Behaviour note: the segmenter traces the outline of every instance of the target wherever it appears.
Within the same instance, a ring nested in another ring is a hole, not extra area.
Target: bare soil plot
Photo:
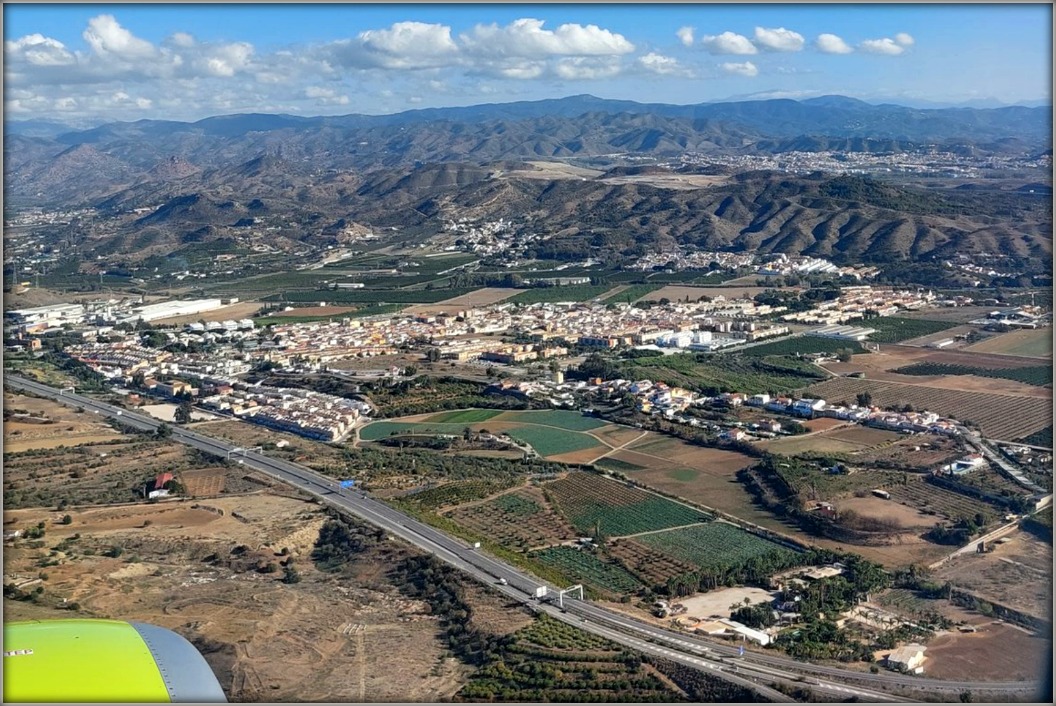
[[[894,502],[873,496],[860,498],[854,497],[842,498],[835,503],[837,510],[841,512],[849,510],[853,511],[863,518],[878,518],[895,520],[900,523],[903,528],[912,529],[929,529],[935,525],[936,519],[934,515],[927,515],[913,508]]]
[[[1051,659],[1050,640],[1030,634],[1010,624],[994,622],[988,619],[977,626],[978,633],[945,633],[928,642],[924,667],[926,676],[935,678],[978,681],[987,680],[1004,681],[1045,679],[1051,672]]]
[[[155,320],[153,324],[165,326],[182,325],[203,321],[210,322],[214,321],[237,320],[250,318],[265,305],[261,302],[255,301],[245,301],[213,310],[191,315],[187,315]]]
[[[5,435],[4,450],[5,454],[37,449],[52,449],[64,446],[66,447],[89,444],[96,444],[110,441],[120,438],[121,434],[117,432],[98,434],[80,434],[67,437],[59,436],[51,438],[30,440],[21,438],[13,433],[18,431],[26,425],[10,424],[4,424]]]
[[[765,287],[749,286],[692,286],[670,285],[641,297],[641,301],[658,301],[663,298],[667,298],[673,302],[678,301],[683,301],[688,297],[691,302],[696,302],[702,297],[714,298],[723,295],[727,300],[734,299],[751,298],[765,291]],[[796,288],[792,288],[788,291],[800,291]]]
[[[990,338],[968,347],[967,350],[980,353],[1044,358],[1051,359],[1053,346],[1053,329],[1048,327],[1039,329],[1014,331]]]
[[[193,510],[188,502],[179,511],[164,504],[74,514],[73,526],[48,526],[48,536],[81,535],[48,571],[44,586],[47,605],[60,604],[63,597],[80,605],[73,615],[151,622],[177,631],[200,647],[224,686],[229,701],[304,702],[436,702],[448,700],[464,682],[469,669],[448,656],[437,638],[439,625],[423,603],[405,598],[385,582],[385,569],[403,550],[385,545],[364,557],[349,577],[318,572],[307,557],[325,517],[320,506],[286,497],[258,495],[212,501],[193,511],[209,520],[192,528],[183,514]],[[280,583],[281,573],[264,573],[238,566],[231,551],[241,544],[262,561],[280,561],[279,548],[287,547],[303,580],[293,586]],[[491,630],[516,629],[526,619],[471,588],[469,596]],[[48,552],[19,547],[5,552],[5,579],[38,572],[37,559]],[[70,611],[5,600],[6,619],[72,617]],[[100,556],[98,552],[114,545],[125,549],[120,559]],[[218,561],[202,561],[215,554]]]
[[[858,393],[868,391],[872,396],[874,404],[884,407],[910,404],[917,409],[924,409],[963,421],[972,421],[979,425],[985,436],[998,439],[1019,438],[1052,425],[1052,405],[1051,390],[1046,390],[1047,396],[1031,397],[979,392],[962,389],[948,389],[864,379],[835,378],[807,388],[804,393],[834,402],[853,400]]]
[[[98,416],[60,405],[52,401],[22,395],[4,393],[4,412],[11,415],[3,423],[4,453],[11,453],[33,449],[55,448],[61,445],[70,446],[106,441],[119,438],[120,434]]]
[[[868,447],[883,445],[901,439],[902,435],[896,432],[864,426],[857,425],[846,426],[826,432],[820,435],[828,438],[835,439]]]
[[[602,428],[589,431],[588,433],[605,443],[615,447],[619,447],[634,441],[640,437],[645,438],[642,431],[619,425],[611,425]]]
[[[189,497],[204,498],[221,494],[225,490],[226,473],[221,469],[201,469],[195,470],[183,471],[179,477]]]
[[[986,600],[1010,607],[1036,617],[1051,620],[1053,547],[1027,533],[1016,531],[1008,544],[996,545],[992,553],[959,555],[935,571],[936,580],[946,580]]]
[[[736,604],[744,605],[745,598],[752,604],[763,603],[770,603],[777,598],[779,594],[775,592],[753,587],[737,587],[733,588],[724,588],[680,599],[677,601],[686,606],[686,615],[701,619],[707,619],[713,616],[728,618],[731,612],[730,606]]]
[[[878,461],[893,462],[924,469],[930,469],[949,462],[963,455],[963,449],[955,438],[932,435],[923,440],[919,437],[908,437],[889,445],[877,448],[863,450],[855,453],[854,463],[866,465]]]
[[[823,417],[804,421],[802,424],[807,428],[809,432],[820,432],[848,425],[847,421],[829,417]]]
[[[443,312],[449,312],[470,307],[485,306],[501,302],[518,294],[523,290],[511,288],[486,287],[471,292],[432,304],[415,305],[404,310],[407,314],[431,314]]]
[[[823,432],[818,434],[784,437],[753,442],[754,446],[769,453],[773,453],[785,455],[796,455],[810,452],[843,454],[852,452],[862,449],[863,445],[840,439],[828,437]]]
[[[956,351],[932,349],[917,349],[921,354],[919,358],[915,358],[913,362],[930,362],[998,369],[1034,366],[1038,365],[1037,358],[1019,355],[997,354],[970,350]],[[910,355],[914,347],[895,344],[881,345],[881,354],[892,355]]]

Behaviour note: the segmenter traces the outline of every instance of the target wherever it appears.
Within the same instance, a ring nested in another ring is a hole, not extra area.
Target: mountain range
[[[575,161],[610,167],[642,160],[672,160],[689,151],[705,155],[758,155],[798,151],[905,152],[928,146],[974,154],[1051,155],[1051,107],[921,109],[868,103],[840,96],[685,105],[649,104],[576,96],[554,100],[410,111],[393,115],[311,117],[259,114],[221,116],[190,123],[148,120],[64,132],[45,122],[5,133],[5,181],[8,206],[96,206],[105,215],[150,209],[147,216],[124,220],[124,230],[150,228],[160,244],[182,242],[189,233],[209,236],[269,214],[295,226],[295,239],[326,241],[339,221],[435,232],[440,220],[462,212],[483,218],[516,217],[562,235],[547,247],[581,249],[584,238],[605,255],[623,254],[671,241],[710,248],[752,249],[872,258],[905,257],[978,249],[1027,257],[1051,254],[1051,195],[948,193],[940,195],[858,179],[853,185],[817,175],[807,179],[772,173],[730,176],[707,187],[676,191],[653,183],[616,183],[603,179],[548,179],[529,173],[528,161]]]

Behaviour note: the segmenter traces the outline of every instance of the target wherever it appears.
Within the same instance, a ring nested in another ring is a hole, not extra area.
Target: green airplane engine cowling
[[[200,653],[183,637],[170,630],[145,623],[88,619],[16,622],[4,625],[3,694],[5,703],[15,702],[208,703],[225,703],[226,699],[214,674]]]

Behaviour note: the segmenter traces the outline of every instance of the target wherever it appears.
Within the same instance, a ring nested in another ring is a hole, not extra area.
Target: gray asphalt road
[[[800,681],[809,673],[810,687],[873,701],[902,701],[906,699],[885,692],[901,687],[950,693],[972,690],[995,692],[1036,691],[1040,685],[1034,682],[988,682],[946,681],[885,672],[877,674],[810,664],[777,655],[749,652],[737,658],[738,649],[722,642],[700,638],[665,629],[585,601],[565,597],[563,611],[555,605],[537,602],[534,593],[544,583],[447,535],[353,489],[342,489],[336,482],[308,468],[253,452],[183,427],[171,426],[173,439],[210,453],[234,458],[359,517],[428,552],[507,595],[563,621],[633,648],[669,658],[753,689],[768,699],[788,702],[790,697],[744,677],[763,678],[767,684],[777,681],[807,686]],[[153,418],[16,376],[5,374],[5,385],[54,399],[64,404],[107,415],[141,430],[154,430],[162,423]],[[556,594],[557,587],[546,586],[548,594]],[[496,585],[503,578],[508,585]]]

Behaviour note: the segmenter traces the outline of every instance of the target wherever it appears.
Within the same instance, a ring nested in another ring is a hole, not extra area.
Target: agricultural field
[[[569,519],[579,532],[590,533],[598,525],[605,536],[617,537],[708,521],[711,516],[686,506],[596,475],[580,472],[572,472],[562,479],[548,483],[544,486],[558,511]]]
[[[670,578],[690,573],[694,570],[694,566],[631,539],[617,539],[608,541],[606,545],[606,552],[647,586],[654,587],[664,586]]]
[[[575,583],[583,583],[611,594],[621,595],[635,592],[642,587],[642,583],[620,565],[603,561],[591,551],[566,546],[546,548],[532,554],[532,558],[556,570]]]
[[[738,352],[739,355],[750,357],[785,356],[805,355],[819,353],[828,353],[835,354],[841,351],[849,351],[853,354],[864,353],[865,349],[859,343],[852,341],[847,341],[808,335],[802,335],[757,345],[753,345]]]
[[[324,302],[336,304],[350,303],[355,304],[432,304],[475,291],[475,288],[443,288],[439,289],[405,290],[381,289],[320,290],[302,291],[290,291],[264,297],[266,302]]]
[[[788,357],[743,357],[736,354],[710,354],[679,353],[670,355],[624,360],[620,362],[621,374],[628,379],[647,379],[689,389],[709,391],[735,390],[746,394],[788,392],[826,378],[828,374],[811,364]]]
[[[421,421],[428,423],[437,423],[466,424],[486,421],[501,414],[502,410],[472,409],[455,410],[432,415]]]
[[[400,503],[411,506],[422,511],[442,511],[446,508],[453,508],[467,503],[484,499],[520,484],[522,480],[513,476],[507,476],[498,478],[457,481],[445,483],[438,486],[412,492],[402,496],[398,499]]]
[[[515,411],[505,412],[495,420],[506,422],[510,421],[529,424],[550,426],[572,431],[588,431],[608,426],[609,422],[585,415],[580,412],[565,410],[538,410],[536,411]]]
[[[524,550],[550,546],[575,538],[576,531],[565,518],[554,512],[540,490],[536,488],[522,488],[483,502],[463,505],[441,514],[474,533],[512,550]]]
[[[959,376],[970,375],[1013,380],[1036,386],[1051,386],[1053,381],[1052,372],[1052,366],[1033,366],[1013,368],[994,369],[935,363],[920,363],[896,369],[892,372],[903,375],[924,376]]]
[[[1053,331],[1051,327],[1037,329],[1014,331],[990,338],[970,346],[966,350],[982,353],[1031,357],[1051,358],[1053,350]]]
[[[646,545],[678,559],[708,569],[719,570],[739,566],[753,558],[772,553],[787,553],[791,551],[775,543],[749,533],[734,525],[719,520],[705,524],[635,537],[636,542]]]
[[[899,433],[855,425],[851,427],[845,426],[830,430],[807,435],[792,436],[754,442],[755,446],[767,452],[785,455],[793,455],[810,452],[823,453],[848,454],[879,447],[901,439]]]
[[[408,314],[430,314],[476,307],[482,307],[502,302],[518,294],[520,290],[510,288],[487,287],[431,304],[418,305],[408,308]]]
[[[972,518],[978,513],[987,518],[987,522],[993,521],[998,515],[998,511],[992,506],[970,497],[932,485],[923,480],[910,477],[907,483],[890,485],[885,488],[890,494],[891,500],[919,510],[925,514],[938,516],[936,522],[943,519],[954,521],[960,518]]]
[[[860,325],[875,329],[877,331],[869,336],[870,341],[880,343],[896,343],[937,333],[954,327],[957,323],[946,321],[938,321],[897,317],[881,317],[864,320]]]
[[[617,293],[607,297],[600,302],[604,304],[617,303],[632,303],[643,298],[662,287],[662,285],[656,284],[639,284],[630,286]]]
[[[836,378],[810,387],[802,392],[807,395],[824,399],[830,402],[853,401],[859,392],[870,392],[874,404],[883,407],[900,407],[908,403],[916,409],[928,410],[964,422],[971,421],[979,426],[985,437],[997,439],[1010,439],[1024,436],[1052,425],[1052,400],[1050,396],[1030,397],[947,389],[864,379]]]
[[[564,286],[542,287],[527,289],[512,297],[508,301],[520,304],[551,303],[560,302],[580,302],[590,300],[607,293],[614,288],[610,285],[562,285]]]
[[[474,431],[485,430],[494,434],[506,434],[517,441],[529,445],[542,457],[563,457],[556,460],[571,462],[588,462],[608,450],[607,446],[585,431],[606,426],[607,422],[584,416],[576,412],[553,410],[530,412],[504,412],[492,410],[475,410],[469,409],[430,415],[422,421],[382,421],[370,423],[358,430],[361,441],[375,441],[392,436],[419,435],[436,435],[461,436],[467,427]],[[433,419],[456,420],[434,422]],[[481,421],[469,421],[478,416]]]

